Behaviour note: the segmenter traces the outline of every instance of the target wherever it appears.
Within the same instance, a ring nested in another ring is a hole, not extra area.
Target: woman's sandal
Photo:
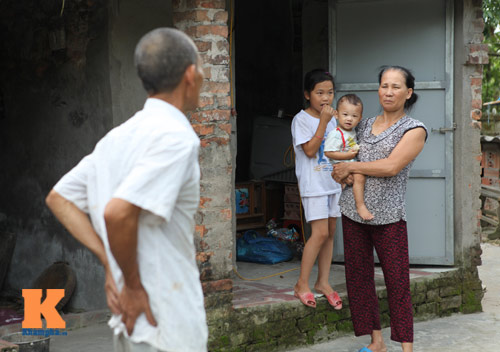
[[[342,301],[337,292],[335,291],[333,291],[328,295],[323,294],[327,299],[329,303],[335,310],[339,310],[342,309]]]
[[[316,308],[316,302],[313,294],[310,292],[299,294],[299,293],[294,291],[294,296],[297,298],[305,305],[312,308]]]

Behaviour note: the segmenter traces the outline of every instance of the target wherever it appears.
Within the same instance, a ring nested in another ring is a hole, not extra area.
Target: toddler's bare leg
[[[361,174],[353,174],[354,178],[353,189],[354,198],[357,210],[358,213],[363,220],[372,220],[374,217],[372,213],[368,210],[365,204],[364,199],[365,176]]]

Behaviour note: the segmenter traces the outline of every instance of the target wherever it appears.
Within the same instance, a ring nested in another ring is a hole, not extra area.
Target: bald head
[[[145,88],[149,95],[173,91],[181,81],[186,70],[190,65],[197,64],[198,60],[198,56],[196,47],[192,40],[185,34],[178,30],[171,28],[158,28],[148,33],[142,37],[136,47],[135,54],[135,64],[139,76]]]

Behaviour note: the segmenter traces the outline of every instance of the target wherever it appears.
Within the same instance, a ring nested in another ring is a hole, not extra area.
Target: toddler
[[[348,94],[341,97],[337,103],[337,109],[335,115],[338,121],[338,127],[327,135],[325,146],[325,155],[329,158],[332,163],[354,161],[359,149],[356,139],[356,133],[355,129],[362,118],[363,105],[360,98],[354,94]],[[354,174],[353,191],[357,211],[362,219],[368,221],[374,218],[373,214],[367,209],[364,200],[364,194],[365,176],[361,174]]]

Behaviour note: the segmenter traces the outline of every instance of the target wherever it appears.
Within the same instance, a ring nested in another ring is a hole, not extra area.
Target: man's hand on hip
[[[122,320],[126,327],[129,337],[133,332],[135,323],[139,315],[143,313],[146,315],[146,318],[151,325],[158,326],[152,312],[149,303],[149,298],[147,293],[142,285],[132,288],[125,285],[124,286],[119,296],[119,303],[121,308]]]

